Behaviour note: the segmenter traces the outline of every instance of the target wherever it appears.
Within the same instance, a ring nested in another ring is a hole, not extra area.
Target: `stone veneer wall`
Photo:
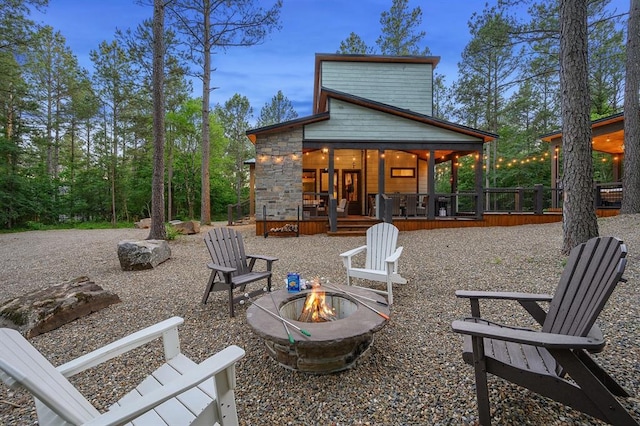
[[[297,220],[298,206],[302,206],[302,148],[303,128],[296,128],[288,131],[258,137],[256,144],[255,183],[255,198],[256,220],[263,220],[263,206],[266,206],[266,220]],[[302,211],[300,213],[302,220]]]

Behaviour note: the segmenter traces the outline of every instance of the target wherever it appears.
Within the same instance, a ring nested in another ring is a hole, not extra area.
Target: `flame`
[[[319,283],[315,282],[312,285],[312,292],[307,295],[304,306],[299,317],[307,322],[323,322],[335,319],[335,310],[327,305],[326,300],[326,295],[324,291],[320,289]]]

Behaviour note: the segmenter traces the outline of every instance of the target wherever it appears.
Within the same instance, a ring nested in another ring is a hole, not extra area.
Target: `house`
[[[473,217],[480,219],[483,214],[482,156],[484,143],[497,139],[497,135],[433,117],[433,74],[440,57],[316,54],[313,106],[313,115],[248,131],[247,135],[256,148],[254,200],[256,220],[296,220],[302,207],[305,219],[327,215],[333,228],[341,200],[347,215],[373,216],[382,219],[390,215],[422,215],[427,219],[434,219],[444,211],[449,216],[470,212]],[[465,155],[475,156],[475,186],[473,191],[463,194],[457,191],[456,159]],[[435,165],[448,161],[451,166],[451,191],[446,194],[437,194],[435,187]]]
[[[624,156],[624,113],[620,112],[612,115],[591,121],[592,140],[591,145],[593,151],[609,154],[611,158],[612,176],[614,182],[595,183],[596,208],[619,208],[623,197],[622,179]],[[556,196],[552,197],[552,208],[560,208],[562,204],[560,183],[561,179],[561,163],[562,131],[557,131],[539,136],[541,140],[550,144],[551,158],[551,190]]]

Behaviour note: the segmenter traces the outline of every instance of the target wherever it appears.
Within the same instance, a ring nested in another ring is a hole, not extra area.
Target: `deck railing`
[[[454,193],[436,193],[433,206],[429,206],[429,195],[425,193],[394,193],[380,194],[378,210],[375,209],[376,202],[369,200],[364,214],[388,222],[401,218],[468,217],[480,217],[477,211],[478,201],[476,192],[461,191]],[[562,207],[563,192],[561,188],[552,188],[537,184],[532,187],[486,188],[483,192],[483,213],[527,213],[540,215],[550,211],[561,211]],[[337,217],[336,213],[337,199],[327,193],[315,192],[303,192],[302,220],[328,219],[330,229],[336,229]],[[620,207],[623,194],[622,185],[619,181],[614,183],[594,183],[595,207],[601,209]],[[232,212],[237,216],[244,215],[249,205],[243,203],[241,211],[238,205],[229,205],[229,220],[232,221]],[[375,198],[376,194],[368,194],[368,198]],[[429,209],[434,209],[430,214]]]
[[[489,188],[485,189],[485,200],[484,212],[529,212],[537,214],[542,214],[545,208],[549,208],[551,203],[545,203],[545,191],[543,185],[536,185],[532,188],[517,187],[515,188]]]
[[[613,183],[597,183],[594,185],[595,199],[595,204],[597,208],[620,208],[622,203],[623,193],[622,182],[615,182]]]
[[[228,225],[230,226],[239,221],[245,218],[250,216],[250,200],[248,199],[235,204],[228,204],[227,209]]]

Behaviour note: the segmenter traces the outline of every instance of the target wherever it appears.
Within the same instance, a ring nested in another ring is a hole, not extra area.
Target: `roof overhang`
[[[263,127],[250,130],[246,132],[247,137],[255,144],[258,136],[273,134],[289,130],[306,125],[330,119],[329,103],[327,99],[331,98],[354,104],[363,107],[433,126],[480,139],[484,143],[492,141],[498,138],[497,134],[492,133],[472,128],[408,110],[400,108],[334,90],[323,88],[321,97],[324,111],[311,116],[300,118],[282,123]]]
[[[624,153],[624,113],[619,113],[592,121],[592,149],[596,151],[617,155]],[[562,131],[556,131],[556,132],[545,134],[539,137],[541,140],[549,143],[561,144],[562,140]]]
[[[267,126],[246,131],[247,136],[253,144],[255,144],[258,136],[277,133],[289,130],[309,124],[321,121],[327,120],[331,117],[328,112],[322,113],[296,119],[273,125]]]

